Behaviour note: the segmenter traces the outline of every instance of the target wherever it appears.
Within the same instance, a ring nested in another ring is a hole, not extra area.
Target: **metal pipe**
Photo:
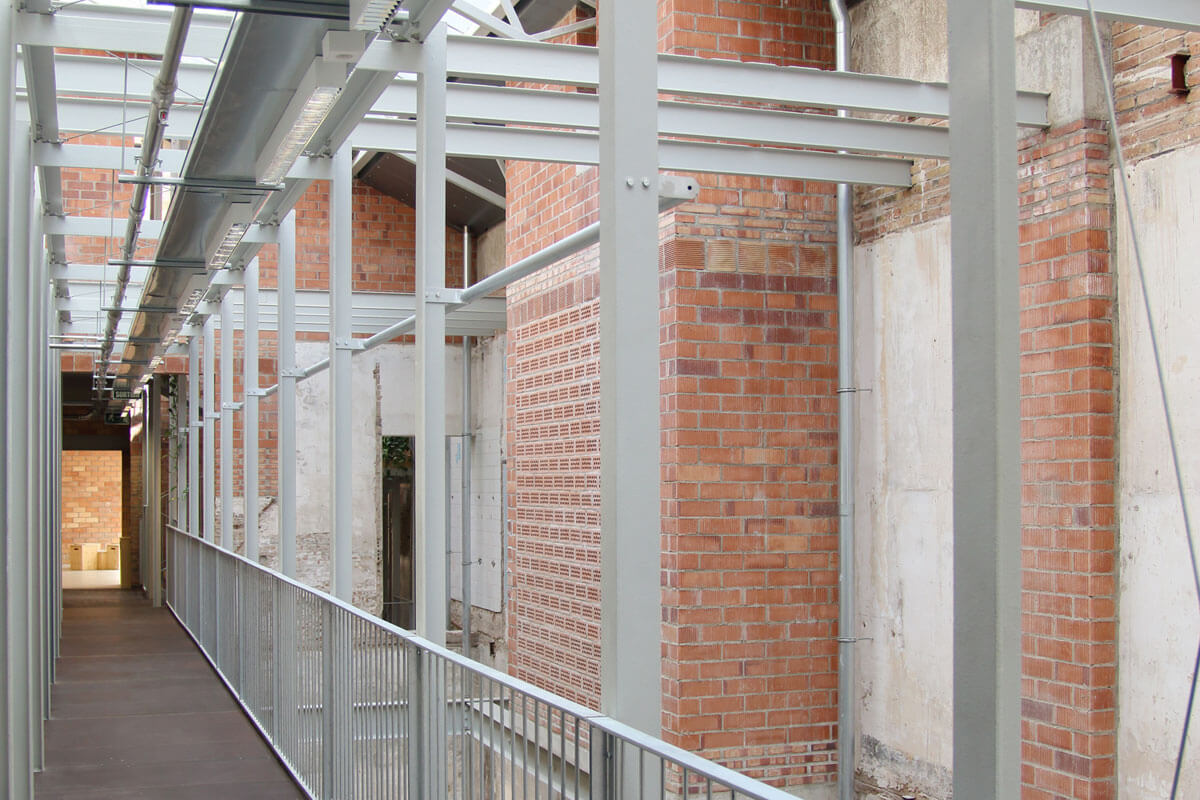
[[[599,223],[593,223],[580,230],[463,290],[460,304],[465,304],[490,294],[524,277],[556,263],[579,252],[596,243],[599,238]],[[415,329],[416,315],[411,315],[361,341],[361,348],[353,350],[353,356],[373,349]],[[304,380],[330,367],[330,360],[326,358],[308,366],[298,373],[298,380]],[[266,397],[274,394],[280,389],[278,384],[264,390]]]
[[[471,460],[473,439],[471,405],[471,353],[472,337],[464,335],[462,345],[462,415],[461,510],[462,606],[462,653],[470,658],[472,591],[471,492]],[[463,231],[463,289],[470,287],[470,230],[464,226]]]
[[[258,367],[259,347],[259,264],[257,257],[250,261],[245,270],[243,361],[243,391],[245,412],[243,422],[244,491],[245,551],[248,559],[257,562],[259,558],[259,514],[258,507],[259,485],[258,467],[259,443],[259,372]]]
[[[852,186],[844,183],[837,185],[837,254],[839,387],[838,391],[839,535],[838,786],[839,800],[854,800],[856,725],[855,668],[855,508],[855,417],[853,303],[853,257],[854,231]],[[843,73],[849,69],[850,39],[850,19],[845,0],[829,0],[835,27],[835,70]],[[845,108],[837,110],[838,116],[848,116]]]
[[[192,14],[192,6],[177,6],[173,12],[162,62],[151,92],[146,127],[136,173],[138,178],[149,178],[154,171],[166,126],[170,107],[174,102],[177,75]],[[103,341],[97,364],[102,379],[105,375],[114,344],[114,339],[121,316],[125,293],[129,283],[132,269],[129,263],[135,254],[147,197],[150,187],[149,182],[137,182],[133,186],[126,232],[121,254],[122,265],[118,272],[112,306],[107,315]]]
[[[297,465],[296,433],[297,429],[296,410],[295,339],[295,257],[296,249],[294,212],[290,212],[281,222],[279,231],[278,286],[278,324],[277,341],[279,364],[280,395],[278,413],[279,542],[280,570],[284,575],[295,577],[297,570],[296,535]]]

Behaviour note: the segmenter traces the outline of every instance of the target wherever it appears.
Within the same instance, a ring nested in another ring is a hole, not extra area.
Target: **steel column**
[[[27,460],[30,477],[27,501],[28,507],[30,624],[31,630],[29,657],[31,706],[30,711],[30,753],[32,769],[40,771],[44,764],[43,720],[48,716],[46,671],[47,663],[44,658],[45,627],[43,623],[46,562],[45,542],[47,537],[43,512],[42,495],[48,479],[45,471],[44,444],[47,396],[45,392],[43,355],[48,342],[45,328],[46,296],[43,279],[46,273],[40,230],[40,195],[33,175],[31,139],[22,143],[29,166],[26,191],[29,235],[25,264],[31,276],[27,301],[31,316],[31,339],[27,364],[30,417],[31,444]]]
[[[1020,681],[1021,659],[1020,602],[1020,466],[1017,187],[1014,20],[1012,0],[951,0],[948,8],[951,123],[954,543],[954,688],[953,777],[955,797],[1012,798],[1020,796]]]
[[[462,452],[460,482],[461,505],[460,510],[462,610],[461,616],[462,654],[473,658],[470,644],[472,632],[471,620],[473,564],[471,510],[471,459],[474,440],[471,401],[472,390],[471,369],[472,337],[463,335],[462,346],[462,433],[461,444]],[[469,228],[463,227],[463,289],[470,287],[470,239]]]
[[[200,336],[192,335],[188,340],[188,476],[187,484],[188,532],[193,536],[200,536],[200,505],[201,489],[199,440],[201,427],[200,384]]]
[[[445,347],[446,307],[434,299],[437,292],[445,288],[445,81],[446,29],[443,23],[433,30],[421,47],[418,107],[416,234],[416,280],[417,398],[415,561],[416,626],[419,635],[444,646],[447,622],[445,573],[446,525],[445,387],[446,383]],[[436,796],[430,790],[422,796]]]
[[[220,450],[220,496],[221,502],[220,525],[220,546],[228,550],[233,550],[232,528],[233,524],[233,482],[234,416],[235,407],[234,396],[233,352],[234,348],[234,330],[231,301],[223,297],[220,306]]]
[[[216,458],[215,427],[220,418],[220,404],[216,395],[215,380],[216,363],[215,352],[215,334],[216,318],[210,317],[205,320],[203,331],[203,400],[204,412],[203,445],[204,481],[203,490],[203,524],[202,537],[211,542],[216,542],[215,508]]]
[[[9,165],[10,229],[7,254],[9,268],[8,313],[9,332],[7,362],[9,404],[7,453],[13,460],[8,471],[7,533],[9,581],[8,590],[8,694],[9,797],[32,797],[31,724],[33,709],[31,701],[30,642],[32,633],[30,624],[31,556],[27,499],[30,487],[28,457],[31,441],[29,426],[30,400],[30,378],[28,370],[28,354],[30,347],[30,277],[27,269],[32,175],[29,156],[29,125],[17,125],[12,128]]]
[[[259,485],[258,463],[259,449],[259,376],[258,364],[259,352],[259,261],[256,257],[250,261],[245,271],[243,362],[244,410],[243,426],[245,549],[245,556],[256,563],[259,559],[259,514],[258,507]]]
[[[162,548],[161,433],[162,429],[161,398],[161,378],[152,376],[147,388],[148,401],[143,428],[145,439],[144,457],[149,479],[144,489],[148,501],[147,505],[146,528],[148,544],[148,576],[143,574],[143,582],[147,587],[152,605],[159,608],[162,604]]]
[[[659,352],[657,97],[657,25],[655,5],[641,0],[610,0],[599,18],[600,83],[600,226],[601,562],[601,711],[652,736],[661,730],[661,588]]]
[[[297,569],[296,545],[297,461],[296,436],[296,399],[295,316],[295,214],[289,212],[280,223],[278,269],[278,325],[277,340],[279,371],[278,430],[279,538],[280,570],[289,577],[295,577]]]
[[[6,687],[12,683],[11,658],[15,650],[9,620],[12,611],[9,601],[14,586],[10,539],[13,528],[9,522],[8,486],[10,475],[21,460],[14,455],[10,434],[12,406],[10,399],[9,365],[13,364],[10,354],[9,320],[6,307],[5,319],[0,320],[0,354],[4,359],[4,368],[0,370],[0,445],[4,454],[0,461],[0,508],[6,509],[0,515],[0,635],[0,679]],[[11,149],[14,114],[14,95],[5,88],[15,85],[15,47],[13,33],[14,6],[10,4],[0,10],[0,87],[5,87],[0,98],[0,154],[8,154]],[[11,794],[13,778],[10,768],[15,749],[10,741],[12,705],[9,692],[0,692],[0,772],[0,794]],[[8,180],[0,179],[0,254],[9,255],[14,230],[12,218],[12,188]],[[3,308],[10,303],[10,269],[0,269],[0,303]]]
[[[331,307],[329,339],[331,370],[330,380],[331,492],[331,537],[330,550],[332,595],[348,602],[352,601],[353,585],[352,554],[353,522],[353,482],[352,449],[353,424],[352,337],[352,280],[353,276],[352,241],[352,157],[349,143],[341,146],[333,155],[333,172],[330,190],[330,241],[329,272]]]

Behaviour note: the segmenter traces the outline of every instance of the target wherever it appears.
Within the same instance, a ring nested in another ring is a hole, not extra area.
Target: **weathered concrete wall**
[[[860,768],[883,787],[902,788],[915,785],[937,796],[948,796],[951,759],[952,511],[950,312],[950,220],[946,219],[894,234],[855,250],[857,363],[854,385],[869,390],[856,394],[859,412],[857,509],[858,627],[848,635],[866,638],[858,644],[861,715]]]
[[[380,613],[382,599],[381,436],[413,436],[416,432],[413,344],[388,344],[353,360],[353,507],[354,603],[373,613]],[[502,395],[504,336],[482,340],[473,350],[473,403],[477,441],[472,466],[474,553],[479,560],[473,576],[474,604],[491,611],[501,611],[500,480],[504,399]],[[298,459],[297,491],[298,578],[314,587],[329,588],[330,444],[329,373],[324,371],[297,385]],[[447,345],[447,431],[461,431],[461,345]],[[278,511],[274,496],[261,498],[260,545],[263,563],[277,567]],[[328,345],[319,341],[297,343],[297,363],[309,364],[328,356]],[[243,499],[235,496],[235,549],[243,548]],[[461,546],[452,557],[455,597],[461,597]],[[457,538],[461,519],[456,509],[452,517],[452,535]],[[460,483],[455,472],[452,500],[458,509]]]
[[[1121,357],[1119,495],[1120,549],[1119,707],[1118,778],[1121,797],[1167,798],[1187,703],[1191,670],[1200,633],[1200,618],[1150,339],[1124,203],[1118,198],[1120,213],[1117,253],[1121,308],[1119,338]],[[1198,291],[1194,267],[1200,247],[1200,146],[1140,162],[1131,172],[1130,185],[1147,277],[1146,286],[1154,311],[1186,489],[1192,510],[1200,507],[1200,422],[1193,411],[1200,391]],[[1200,773],[1185,767],[1179,797],[1200,797]],[[1200,743],[1192,735],[1185,766],[1200,760]]]

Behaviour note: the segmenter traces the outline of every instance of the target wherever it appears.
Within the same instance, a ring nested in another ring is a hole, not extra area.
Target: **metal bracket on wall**
[[[451,305],[462,305],[464,289],[446,288],[427,291],[425,295],[425,301],[431,303]]]

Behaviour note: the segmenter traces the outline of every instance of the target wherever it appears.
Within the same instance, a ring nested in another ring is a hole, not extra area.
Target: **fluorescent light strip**
[[[346,64],[317,57],[302,78],[294,96],[270,137],[258,162],[257,177],[261,183],[276,184],[281,183],[296,160],[305,149],[331,109],[346,81]]]

